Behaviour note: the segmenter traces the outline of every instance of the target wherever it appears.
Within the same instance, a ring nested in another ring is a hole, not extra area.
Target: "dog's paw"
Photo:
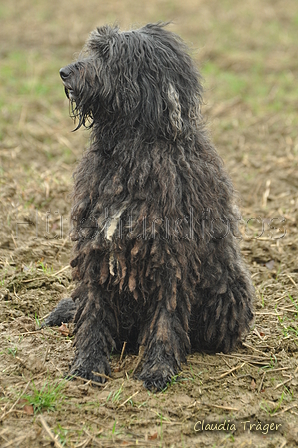
[[[150,360],[144,364],[142,371],[139,377],[139,379],[143,381],[144,387],[151,391],[161,391],[165,389],[168,385],[172,383],[172,379],[177,375],[178,369],[174,367],[169,363],[165,360],[160,360],[156,362],[150,362]]]
[[[71,379],[77,377],[83,378],[89,380],[99,383],[105,383],[108,378],[111,374],[111,371],[108,359],[104,356],[96,361],[95,360],[91,361],[85,358],[83,359],[79,357],[75,358],[67,375],[67,378]]]

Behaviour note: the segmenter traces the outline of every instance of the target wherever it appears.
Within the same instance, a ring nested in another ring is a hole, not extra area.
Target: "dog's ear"
[[[167,105],[169,113],[169,118],[172,129],[175,138],[180,134],[182,130],[183,122],[181,115],[181,104],[179,98],[179,94],[172,83],[169,83],[167,87],[166,97],[167,99]]]
[[[109,53],[111,40],[116,33],[117,35],[119,31],[118,27],[103,26],[99,27],[90,33],[89,38],[86,44],[86,48],[93,53],[97,54],[102,57],[107,56]]]

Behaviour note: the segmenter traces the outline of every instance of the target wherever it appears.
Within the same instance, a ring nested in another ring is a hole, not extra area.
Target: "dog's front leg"
[[[97,284],[93,283],[86,286],[86,296],[79,298],[79,304],[77,312],[74,319],[76,324],[75,331],[76,336],[75,341],[76,354],[71,366],[68,376],[78,376],[98,382],[105,382],[105,377],[111,373],[109,362],[109,357],[112,349],[115,345],[113,336],[116,332],[116,322],[113,310],[110,306],[108,301],[107,292]]]
[[[181,369],[181,363],[186,361],[186,355],[190,349],[190,344],[185,325],[178,309],[172,311],[167,309],[166,304],[158,303],[149,333],[148,341],[145,347],[144,359],[145,359],[142,371],[139,378],[144,381],[144,386],[150,390],[163,390],[172,379]]]

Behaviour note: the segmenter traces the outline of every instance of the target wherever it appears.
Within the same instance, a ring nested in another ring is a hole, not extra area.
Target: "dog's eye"
[[[102,46],[101,49],[101,55],[105,57],[106,56],[109,54],[110,48],[109,44],[106,44]]]

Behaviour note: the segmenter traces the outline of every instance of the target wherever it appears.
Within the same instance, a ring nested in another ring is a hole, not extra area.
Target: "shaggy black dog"
[[[73,223],[72,238],[75,242],[75,252],[71,264],[77,285],[71,300],[64,300],[48,321],[53,324],[65,316],[75,314],[76,352],[69,374],[101,382],[105,379],[92,373],[110,374],[109,358],[112,348],[121,349],[124,340],[135,350],[140,346],[144,347],[143,367],[140,376],[147,388],[162,389],[180,369],[190,349],[209,352],[230,352],[248,330],[253,318],[252,305],[254,290],[248,273],[242,261],[237,241],[237,215],[232,184],[222,166],[222,162],[207,136],[201,114],[202,90],[199,74],[181,39],[158,24],[149,24],[142,28],[126,32],[106,26],[92,32],[81,55],[77,61],[60,70],[66,94],[70,100],[73,114],[78,120],[77,130],[82,125],[91,129],[91,146],[83,157],[74,175],[73,207],[71,216]]]

